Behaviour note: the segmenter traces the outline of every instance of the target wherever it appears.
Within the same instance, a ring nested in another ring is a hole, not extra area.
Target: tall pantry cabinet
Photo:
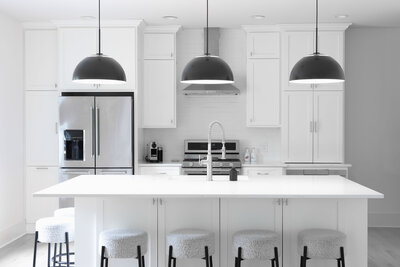
[[[284,25],[282,29],[282,81],[282,157],[284,162],[293,163],[344,163],[344,84],[290,84],[289,75],[294,65],[303,57],[313,53],[315,44],[315,34],[312,27],[305,25]],[[344,33],[349,24],[336,24],[334,25],[321,25],[319,37],[319,52],[331,56],[344,68]]]
[[[24,36],[25,40],[24,55],[25,53],[25,162],[26,166],[25,177],[26,211],[27,232],[33,232],[35,221],[42,217],[51,216],[53,212],[58,206],[58,200],[54,198],[33,198],[32,193],[58,183],[58,126],[57,55],[57,30],[49,28],[25,28]]]

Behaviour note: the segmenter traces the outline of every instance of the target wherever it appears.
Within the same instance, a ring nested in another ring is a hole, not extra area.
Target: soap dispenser
[[[250,155],[249,148],[246,148],[244,156],[244,163],[248,163],[246,164],[250,163]]]

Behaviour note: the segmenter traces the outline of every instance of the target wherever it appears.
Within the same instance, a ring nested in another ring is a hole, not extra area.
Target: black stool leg
[[[206,267],[210,267],[209,264],[209,255],[208,246],[205,246],[205,253]]]
[[[241,266],[241,261],[243,260],[242,257],[242,249],[240,246],[238,249],[237,265],[237,267],[239,267]]]
[[[143,254],[142,257],[142,267],[145,267],[145,258]]]
[[[66,255],[67,267],[70,267],[70,259],[69,255],[70,257],[69,252],[70,254],[69,249],[69,239],[68,232],[65,233],[66,250]]]
[[[174,258],[173,259],[173,267],[176,267],[176,260],[178,259]]]
[[[60,245],[59,250],[59,262],[58,266],[60,267],[63,265],[61,264],[62,258],[62,243],[58,244]]]
[[[340,262],[341,264],[341,259],[337,259],[337,267],[341,267],[340,264],[341,266]]]
[[[141,255],[142,257],[141,252],[141,247],[139,246],[137,246],[137,252],[138,266],[141,267],[142,267],[142,263],[141,262],[142,258]]]
[[[306,262],[308,258],[307,255],[307,246],[304,246],[303,251],[302,263],[302,267],[306,267]]]
[[[171,246],[169,246],[168,261],[168,267],[171,267],[172,261],[172,255],[173,247]]]
[[[36,265],[36,257],[37,251],[38,235],[38,231],[36,231],[35,234],[34,248],[33,259],[33,267],[37,266]]]
[[[342,267],[345,267],[345,262],[344,253],[344,249],[345,248],[341,247],[340,248],[341,259]]]
[[[56,267],[56,262],[57,248],[57,243],[55,243],[54,246],[54,252],[53,263],[53,267]]]
[[[212,256],[210,254],[209,258],[210,262],[210,267],[214,267],[213,266]]]
[[[104,263],[105,257],[104,258],[105,252],[105,246],[102,246],[101,249],[101,255],[100,266],[103,267],[104,267]]]
[[[276,247],[274,247],[274,263],[275,267],[279,267],[279,261],[278,248]]]
[[[50,267],[50,263],[51,253],[51,245],[52,244],[48,243],[48,267]]]
[[[109,260],[106,256],[105,258],[105,267],[108,267],[108,260]]]

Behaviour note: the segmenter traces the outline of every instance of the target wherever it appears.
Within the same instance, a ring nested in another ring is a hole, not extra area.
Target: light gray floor
[[[369,256],[368,267],[400,267],[400,228],[369,228],[369,233],[368,237],[369,243]],[[0,267],[28,267],[32,266],[32,261],[34,237],[33,235],[25,235],[12,243],[0,249]],[[47,266],[47,245],[43,244],[38,245],[37,267]]]

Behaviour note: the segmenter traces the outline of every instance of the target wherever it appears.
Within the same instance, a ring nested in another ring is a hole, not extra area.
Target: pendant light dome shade
[[[121,84],[126,82],[126,76],[124,71],[120,64],[117,61],[110,57],[96,54],[97,55],[90,56],[83,59],[76,67],[73,74],[73,81],[78,83],[91,84]]]
[[[299,61],[295,65],[291,71],[289,79],[290,83],[305,84],[314,84],[333,83],[337,83],[344,82],[345,78],[344,72],[342,68],[338,62],[331,57],[326,55],[318,54],[314,53],[314,54],[304,57]]]
[[[181,83],[196,84],[230,84],[234,83],[234,79],[233,74],[229,66],[225,61],[220,58],[216,56],[205,55],[196,57],[189,62],[184,69],[182,75]]]

